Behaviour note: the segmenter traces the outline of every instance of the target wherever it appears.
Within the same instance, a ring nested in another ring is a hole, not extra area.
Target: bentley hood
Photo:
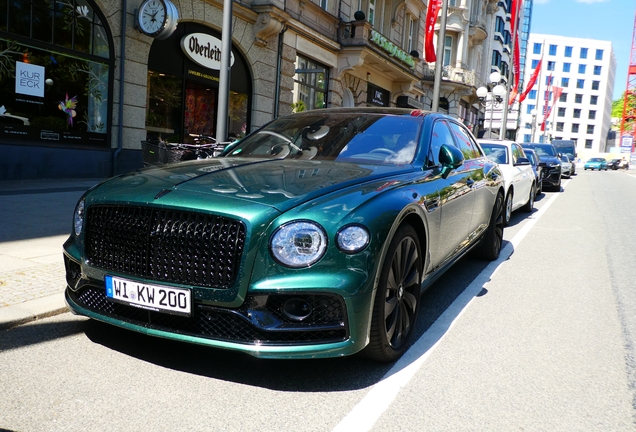
[[[194,207],[204,206],[201,202],[214,202],[215,208],[243,204],[268,206],[282,212],[314,198],[347,187],[414,171],[411,165],[398,166],[392,165],[365,165],[328,161],[305,161],[294,159],[273,159],[220,158],[201,161],[194,161],[149,168],[116,177],[100,185],[91,195],[100,202],[125,202],[167,204],[177,204],[181,201],[197,197],[193,200],[200,203]]]

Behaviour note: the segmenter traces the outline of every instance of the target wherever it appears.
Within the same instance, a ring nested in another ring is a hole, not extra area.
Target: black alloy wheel
[[[362,354],[376,361],[390,362],[399,358],[407,349],[414,329],[419,307],[423,265],[423,258],[418,237],[414,228],[409,225],[403,225],[397,231],[390,244],[383,264],[374,302],[369,345],[363,350]]]
[[[476,250],[476,255],[480,258],[493,261],[498,258],[502,248],[503,240],[503,236],[505,225],[503,193],[498,193],[492,213],[489,225],[482,239],[480,244]]]

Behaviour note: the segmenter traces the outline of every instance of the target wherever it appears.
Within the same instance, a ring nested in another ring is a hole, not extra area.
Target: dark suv
[[[539,164],[542,168],[542,179],[543,189],[545,190],[549,188],[554,191],[560,191],[561,185],[561,178],[562,168],[557,151],[552,144],[534,143],[523,143],[521,147],[534,150],[539,158]]]

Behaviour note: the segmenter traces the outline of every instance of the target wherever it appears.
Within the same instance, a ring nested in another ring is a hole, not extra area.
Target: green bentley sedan
[[[343,356],[358,353],[379,361],[394,361],[408,348],[417,318],[421,292],[469,251],[490,261],[499,257],[503,236],[503,178],[496,164],[489,160],[464,125],[447,115],[407,109],[349,108],[316,110],[280,117],[225,149],[219,157],[149,167],[110,179],[88,191],[77,204],[73,218],[73,232],[64,245],[67,287],[64,296],[73,313],[149,335],[242,352],[265,358],[309,358]]]

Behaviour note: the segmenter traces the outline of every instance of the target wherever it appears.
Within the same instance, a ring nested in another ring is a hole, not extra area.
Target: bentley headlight
[[[76,236],[79,236],[81,234],[84,221],[85,211],[85,202],[82,198],[78,203],[75,210],[74,215],[74,231]]]
[[[278,262],[286,266],[294,268],[308,267],[321,259],[325,252],[327,247],[327,237],[322,227],[314,222],[308,221],[297,221],[280,226],[272,236],[270,243],[270,249],[273,256]]]
[[[370,237],[368,232],[365,227],[358,225],[349,225],[337,233],[337,243],[339,248],[346,253],[356,253],[361,251],[368,245]]]

